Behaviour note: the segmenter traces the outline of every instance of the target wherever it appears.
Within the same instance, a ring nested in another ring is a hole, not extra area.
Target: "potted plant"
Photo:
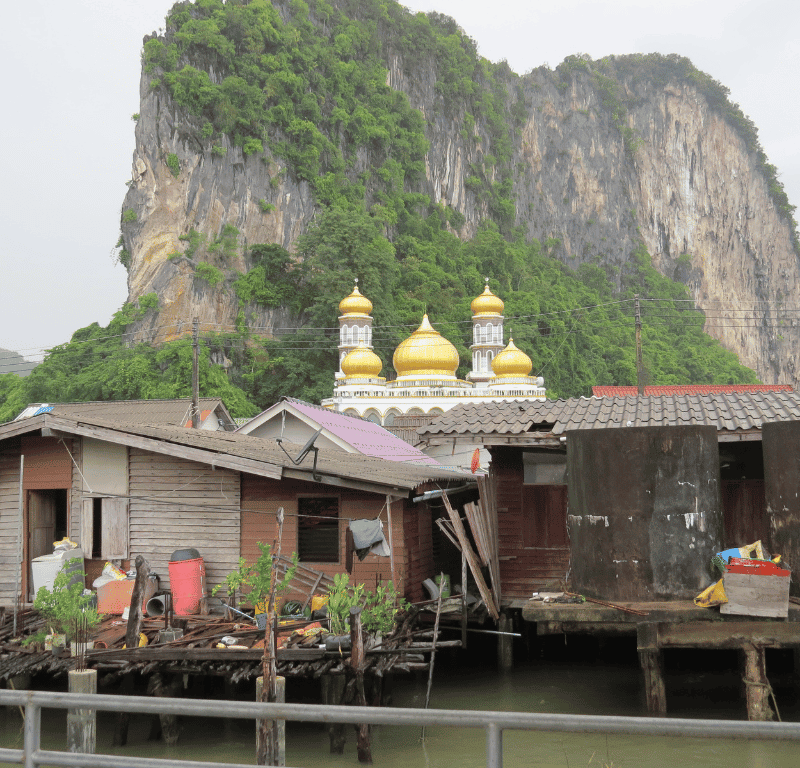
[[[76,628],[79,633],[82,626],[87,632],[99,624],[102,618],[93,602],[93,595],[84,593],[84,574],[81,559],[73,558],[66,562],[55,578],[52,591],[43,586],[38,590],[33,606],[43,617],[54,636],[53,645],[54,651],[57,646],[56,635],[60,635],[67,640],[84,643],[88,642],[88,637],[75,637]]]

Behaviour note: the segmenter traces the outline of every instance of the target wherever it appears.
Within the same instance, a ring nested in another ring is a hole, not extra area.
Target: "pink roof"
[[[740,385],[665,385],[645,386],[645,395],[703,395],[723,393],[789,392],[793,391],[792,385],[786,384],[744,384]],[[609,386],[601,385],[592,387],[592,393],[594,397],[617,397],[636,396],[638,392],[637,386]]]
[[[381,426],[370,421],[330,410],[297,399],[285,398],[286,402],[309,419],[352,446],[360,453],[392,461],[420,464],[438,465],[437,461],[413,446],[389,432]]]

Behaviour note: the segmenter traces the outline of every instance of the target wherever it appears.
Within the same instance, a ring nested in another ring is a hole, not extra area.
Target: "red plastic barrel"
[[[197,558],[188,560],[170,561],[168,565],[174,613],[180,616],[192,615],[198,613],[200,601],[205,595],[205,570],[203,558]]]

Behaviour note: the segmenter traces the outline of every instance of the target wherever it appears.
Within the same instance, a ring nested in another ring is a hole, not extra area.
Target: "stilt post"
[[[69,709],[67,713],[67,733],[68,751],[72,753],[94,754],[96,749],[96,709]],[[78,671],[74,670],[68,672],[68,688],[70,693],[87,694],[97,694],[97,671],[92,669]]]
[[[274,765],[281,766],[286,766],[286,720],[275,720],[278,746],[277,753],[277,761]],[[285,703],[285,685],[286,679],[282,676],[277,676],[275,680],[275,701],[279,703]],[[257,744],[256,748],[257,756],[263,749],[260,740],[264,730],[261,725],[262,721],[256,721],[256,736]],[[264,680],[263,676],[259,676],[256,680],[256,701],[262,701]],[[271,728],[271,721],[267,721],[266,730],[268,734]]]
[[[332,706],[342,705],[345,686],[345,675],[323,675],[321,682],[321,692],[323,703]],[[346,741],[346,729],[345,724],[333,722],[328,726],[331,754],[343,754]]]
[[[498,634],[498,665],[501,671],[510,671],[513,667],[513,637],[509,634]],[[498,630],[502,633],[513,633],[513,620],[510,614],[505,610],[500,616],[498,622]]]
[[[744,672],[743,679],[745,683],[748,721],[770,721],[776,718],[769,702],[769,697],[772,691],[766,672],[765,647],[752,644],[748,644],[743,647],[744,655]]]
[[[351,653],[350,664],[355,675],[355,705],[367,706],[364,682],[364,672],[365,652],[362,627],[360,615],[362,610],[361,605],[350,608],[350,623]],[[370,724],[360,724],[356,726],[357,732],[357,747],[358,761],[363,764],[372,764],[370,741]]]
[[[665,689],[663,675],[662,652],[658,643],[658,625],[651,623],[637,624],[637,645],[640,663],[643,673],[647,710],[650,715],[656,717],[665,716],[667,711]]]

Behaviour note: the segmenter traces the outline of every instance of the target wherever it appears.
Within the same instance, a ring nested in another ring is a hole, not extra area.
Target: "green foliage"
[[[124,211],[122,215],[122,223],[129,223],[137,221],[137,215],[135,210],[129,208]]]
[[[206,238],[203,234],[192,228],[187,234],[181,235],[177,238],[181,241],[189,243],[183,255],[190,259],[194,257],[198,250],[204,245]]]
[[[275,211],[275,206],[263,199],[259,199],[257,202],[260,209],[263,213],[269,213]]]
[[[140,297],[138,301],[139,308],[145,311],[158,308],[159,303],[158,294],[155,292],[151,292]]]
[[[257,545],[260,551],[259,556],[255,563],[248,564],[244,557],[239,557],[238,569],[226,575],[225,584],[228,594],[232,597],[237,591],[247,594],[252,605],[263,603],[270,598],[271,588],[273,559],[270,546],[258,541]],[[280,594],[288,589],[297,569],[298,563],[298,556],[294,552],[291,558],[292,563],[279,580],[276,576],[275,587],[275,595]],[[216,595],[224,585],[219,584],[213,588],[212,594]]]
[[[169,153],[166,158],[166,162],[173,176],[176,178],[180,175],[180,163],[179,159],[175,153]]]
[[[140,113],[136,112],[138,113],[134,113],[131,115],[131,119],[135,122],[138,121],[140,117]]]
[[[223,147],[215,144],[212,148],[212,155],[220,157],[224,157],[227,153],[227,149]]]
[[[328,589],[328,614],[331,624],[331,632],[335,635],[342,635],[349,632],[349,623],[350,609],[358,606],[362,607],[361,619],[364,630],[371,633],[377,632],[390,633],[394,627],[394,618],[398,610],[405,606],[405,601],[398,598],[392,582],[378,586],[375,592],[366,589],[365,584],[350,584],[348,573],[334,574],[334,584]]]
[[[234,226],[230,224],[225,224],[218,235],[208,247],[208,251],[216,255],[224,260],[229,260],[236,256],[236,252],[239,230]]]
[[[198,262],[195,269],[195,275],[196,277],[205,281],[212,287],[218,285],[224,278],[223,273],[218,269],[212,265],[206,262]]]
[[[68,560],[55,578],[52,591],[43,586],[37,591],[33,607],[42,614],[48,626],[69,638],[73,633],[75,620],[84,620],[90,629],[97,625],[102,618],[91,604],[93,598],[92,594],[83,595],[85,578],[82,561],[77,557]]]

